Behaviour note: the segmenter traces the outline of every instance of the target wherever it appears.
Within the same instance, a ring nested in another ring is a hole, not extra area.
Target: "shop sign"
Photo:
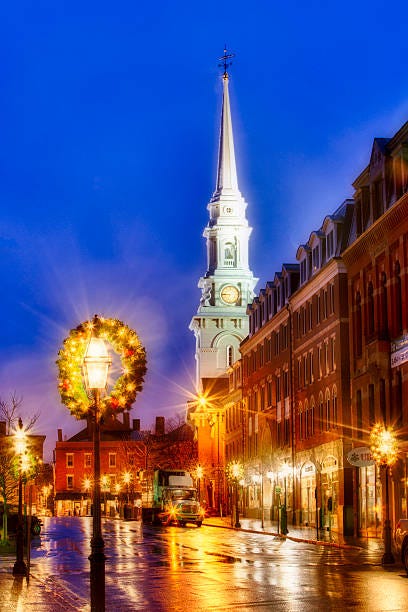
[[[408,336],[406,334],[397,340],[391,343],[391,367],[396,367],[408,361]]]
[[[375,464],[375,460],[373,459],[371,450],[367,447],[357,447],[348,452],[347,457],[348,462],[352,465],[358,467],[367,467]]]

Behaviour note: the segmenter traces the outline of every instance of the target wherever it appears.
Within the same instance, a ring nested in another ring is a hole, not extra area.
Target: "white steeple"
[[[223,95],[216,188],[208,205],[209,220],[203,234],[207,242],[207,272],[199,281],[198,285],[202,292],[200,303],[197,313],[190,323],[190,329],[194,331],[196,338],[197,384],[200,389],[202,379],[226,376],[226,368],[239,358],[239,344],[248,335],[248,318],[246,314],[247,304],[252,301],[257,280],[249,268],[248,257],[248,244],[251,230],[245,215],[247,204],[239,191],[235,155],[231,114],[228,85],[229,81],[227,60],[233,56],[225,51],[222,58],[224,67],[223,82]]]

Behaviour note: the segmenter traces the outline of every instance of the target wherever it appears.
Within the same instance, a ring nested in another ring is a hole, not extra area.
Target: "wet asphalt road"
[[[408,578],[400,565],[384,569],[376,552],[364,550],[333,548],[277,539],[270,535],[252,534],[203,525],[200,529],[194,526],[158,528],[139,523],[107,519],[103,524],[106,556],[106,611],[209,611],[232,610],[319,611],[339,610],[396,611],[408,610]],[[52,610],[89,610],[89,559],[92,523],[89,517],[46,518],[40,541],[34,543],[31,561],[31,581],[41,585],[53,602]],[[16,603],[16,610],[25,610]]]

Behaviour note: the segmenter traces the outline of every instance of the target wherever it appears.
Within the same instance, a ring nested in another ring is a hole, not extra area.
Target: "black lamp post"
[[[93,400],[93,441],[94,463],[93,510],[93,531],[91,541],[90,569],[91,597],[91,610],[95,612],[105,612],[105,564],[104,543],[101,527],[101,493],[100,470],[100,401],[101,393],[106,389],[109,367],[111,362],[103,339],[91,336],[83,362],[83,370],[85,385]]]
[[[389,501],[389,471],[391,466],[396,462],[398,453],[398,444],[393,429],[390,427],[386,428],[383,424],[379,423],[373,426],[370,436],[371,449],[374,459],[380,467],[384,469],[385,475],[385,517],[383,533],[384,543],[384,553],[382,559],[383,565],[396,563],[391,548],[391,529]]]
[[[22,506],[22,467],[23,456],[26,449],[25,437],[25,433],[23,429],[23,424],[21,418],[18,419],[18,429],[15,434],[16,443],[16,450],[19,457],[18,497],[18,520],[16,536],[16,560],[13,569],[13,575],[27,576],[27,567],[24,561],[24,532]]]

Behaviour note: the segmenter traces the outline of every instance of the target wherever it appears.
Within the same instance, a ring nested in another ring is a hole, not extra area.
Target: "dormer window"
[[[320,259],[319,246],[317,246],[313,248],[312,253],[312,259],[313,271],[316,271],[320,266]]]
[[[305,257],[300,263],[300,271],[301,283],[303,284],[307,279],[307,260]]]
[[[332,229],[327,235],[326,238],[326,248],[327,260],[329,260],[334,254],[334,233]]]

